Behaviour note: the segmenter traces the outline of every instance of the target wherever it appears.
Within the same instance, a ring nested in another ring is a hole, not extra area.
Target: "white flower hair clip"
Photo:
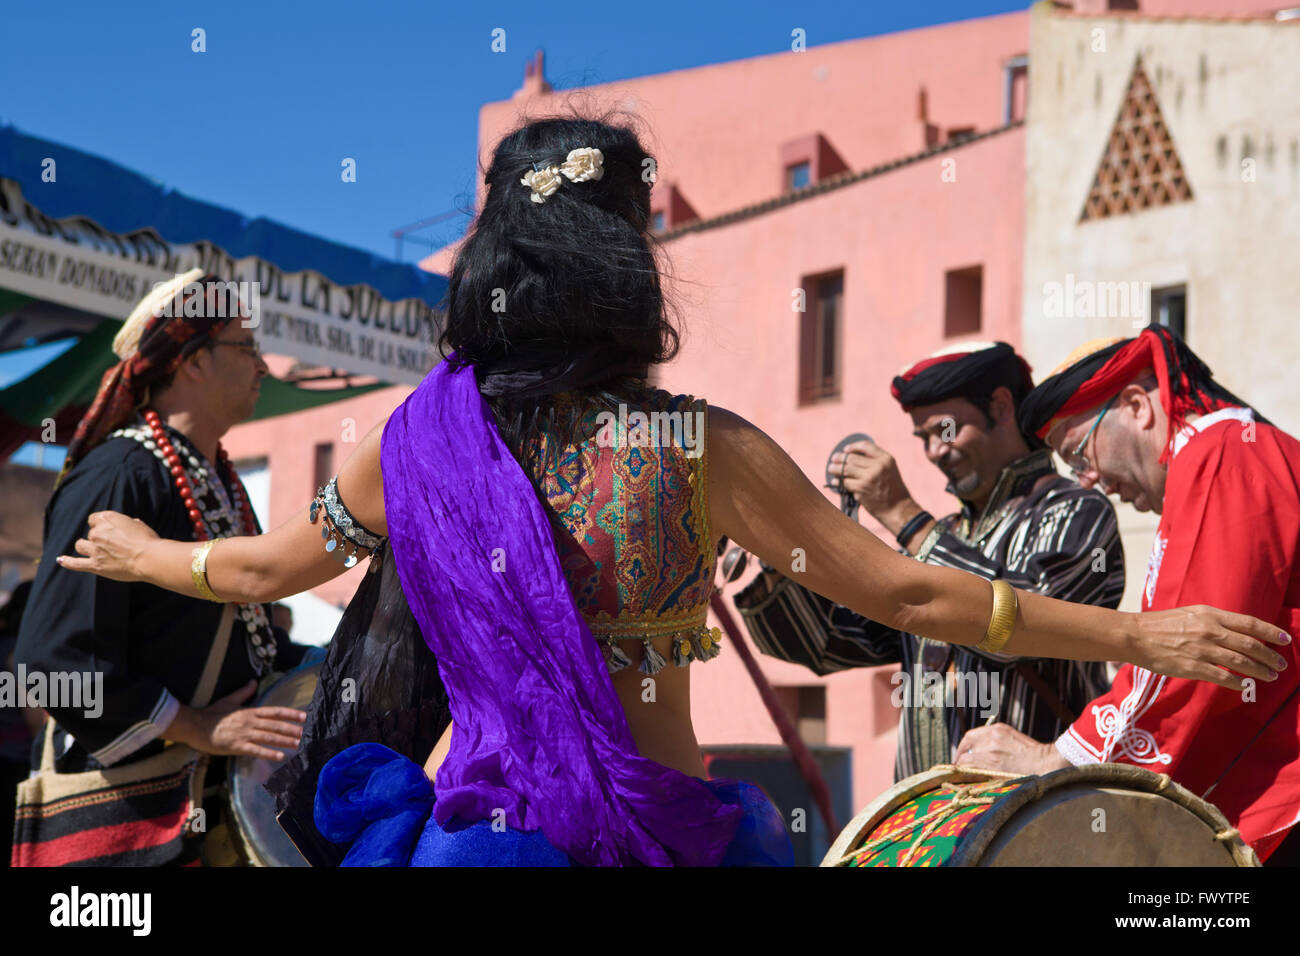
[[[534,163],[534,169],[526,172],[520,182],[532,190],[531,201],[540,204],[557,191],[565,179],[575,183],[600,180],[603,176],[603,153],[597,148],[580,148],[569,152],[564,162],[558,166],[548,166],[540,168]]]

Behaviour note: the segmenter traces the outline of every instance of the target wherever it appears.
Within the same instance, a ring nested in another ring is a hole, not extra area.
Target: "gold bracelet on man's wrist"
[[[219,603],[226,603],[214,593],[209,584],[206,571],[206,563],[209,553],[219,540],[214,538],[206,541],[193,549],[192,554],[191,573],[193,583],[200,596],[207,600]]]
[[[993,590],[993,608],[984,639],[975,647],[987,653],[998,653],[1010,639],[1014,630],[1018,613],[1018,598],[1014,589],[1006,581],[998,579],[991,582]]]

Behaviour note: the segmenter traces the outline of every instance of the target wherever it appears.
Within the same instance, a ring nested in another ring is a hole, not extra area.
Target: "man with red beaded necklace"
[[[125,584],[59,569],[56,557],[71,553],[94,511],[115,510],[133,516],[164,537],[203,540],[260,532],[246,492],[219,441],[230,427],[252,416],[266,367],[253,340],[253,314],[230,293],[232,285],[196,269],[159,286],[137,306],[113,342],[120,361],[106,372],[95,400],[79,424],[47,510],[45,548],[21,630],[16,657],[31,672],[102,672],[102,713],[94,719],[81,710],[51,707],[45,734],[54,733],[54,772],[68,774],[129,766],[160,754],[169,740],[213,756],[248,754],[277,759],[297,747],[303,713],[280,707],[241,707],[255,692],[257,679],[294,662],[286,634],[272,630],[267,607],[235,604],[233,617],[222,604],[182,596],[143,584]],[[108,801],[104,813],[55,842],[95,849],[67,852],[67,863],[158,865],[196,860],[199,847],[168,804],[165,815],[133,798]],[[220,781],[225,768],[215,759],[207,768],[207,784]],[[190,707],[207,671],[206,707]]]

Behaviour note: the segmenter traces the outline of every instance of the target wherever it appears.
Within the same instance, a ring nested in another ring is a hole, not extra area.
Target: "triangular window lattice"
[[[1080,218],[1080,222],[1140,211],[1193,198],[1192,191],[1163,118],[1153,88],[1139,61],[1135,66],[1126,94]]]

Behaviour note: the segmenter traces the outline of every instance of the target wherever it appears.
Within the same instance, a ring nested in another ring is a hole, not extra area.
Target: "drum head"
[[[1056,789],[1018,812],[1000,829],[980,860],[979,866],[1178,866],[1235,867],[1231,851],[1197,815],[1160,795],[1130,790],[1078,785]]]
[[[953,859],[952,865],[1005,866],[1185,866],[1218,867],[1259,866],[1256,856],[1214,806],[1163,776],[1125,764],[1099,764],[1063,769],[1035,779],[1036,785],[1008,797],[988,813]]]
[[[304,867],[309,865],[281,828],[275,818],[275,800],[263,785],[281,763],[258,757],[238,756],[230,761],[228,786],[233,828],[251,865],[258,866],[293,866]],[[256,700],[255,706],[283,706],[306,710],[319,680],[320,662],[297,668],[285,675]]]

